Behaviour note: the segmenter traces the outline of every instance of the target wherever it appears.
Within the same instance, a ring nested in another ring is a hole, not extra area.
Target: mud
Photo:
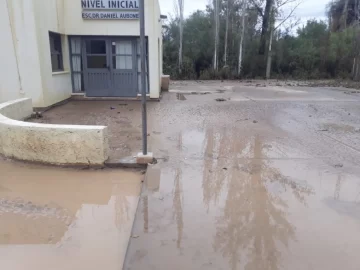
[[[360,96],[342,88],[332,87],[311,87],[294,82],[260,82],[253,81],[247,82],[198,82],[174,82],[160,103],[149,103],[149,147],[159,162],[149,168],[144,190],[141,195],[124,269],[128,270],[157,269],[212,269],[253,270],[342,269],[357,270],[360,263],[360,221],[359,217],[360,191],[360,133]],[[72,102],[44,114],[45,121],[70,123],[68,117],[75,123],[110,124],[112,155],[137,152],[140,148],[140,105],[119,106],[112,102]],[[181,94],[186,100],[176,98]],[[216,102],[224,98],[227,102]],[[125,120],[119,124],[114,121]]]
[[[24,269],[35,270],[55,269],[60,270],[87,269],[120,269],[124,260],[139,197],[143,176],[138,172],[105,170],[91,171],[81,171],[66,169],[58,169],[11,162],[0,159],[0,269],[5,270],[20,270]]]
[[[161,114],[154,114],[152,129],[162,131],[161,135],[152,137],[152,145],[157,157],[163,156],[159,163],[150,167],[135,222],[133,234],[139,236],[131,241],[125,264],[126,270],[155,269],[241,269],[252,270],[267,269],[271,270],[320,269],[357,269],[360,264],[358,253],[360,246],[360,221],[358,212],[360,200],[360,138],[355,130],[360,127],[360,110],[357,97],[351,97],[337,90],[289,87],[240,87],[226,83],[183,83],[172,87],[174,92],[164,97],[167,103],[162,103]],[[208,96],[186,95],[187,91],[205,91],[205,88],[213,94]],[[177,92],[183,93],[188,100],[179,102],[172,96]],[[225,103],[217,103],[214,98],[232,99]],[[226,90],[222,93],[216,92],[220,85]],[[319,132],[326,127],[327,132]]]

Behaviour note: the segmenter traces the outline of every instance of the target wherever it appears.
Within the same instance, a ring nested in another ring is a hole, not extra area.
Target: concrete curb
[[[146,169],[148,165],[149,164],[141,164],[137,163],[137,161],[136,157],[124,157],[126,158],[118,159],[110,159],[106,161],[105,162],[105,166],[109,168],[125,168]]]
[[[0,104],[0,153],[6,157],[12,158],[25,161],[57,165],[84,165],[89,167],[103,165],[108,158],[109,148],[107,126],[101,126],[60,125],[53,125],[24,122],[21,121],[29,117],[33,114],[32,100],[25,98]]]

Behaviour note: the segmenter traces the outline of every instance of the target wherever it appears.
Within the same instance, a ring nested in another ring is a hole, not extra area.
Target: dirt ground
[[[172,84],[170,93],[165,93],[161,102],[149,102],[149,144],[159,163],[149,167],[136,216],[130,244],[125,261],[124,270],[161,269],[206,269],[287,270],[320,269],[336,270],[340,269],[357,270],[360,263],[360,175],[360,96],[356,90],[338,87],[312,87],[295,83],[250,81],[246,82],[176,82]],[[112,158],[137,153],[141,146],[141,111],[138,103],[108,101],[98,102],[78,102],[74,101],[45,113],[41,121],[46,123],[89,124],[109,125]]]

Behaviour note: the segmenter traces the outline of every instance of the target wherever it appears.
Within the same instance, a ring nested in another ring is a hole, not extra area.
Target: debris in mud
[[[225,93],[225,90],[219,89],[215,91],[218,93]]]
[[[110,108],[111,110],[115,110],[117,108],[111,107]]]
[[[317,130],[321,132],[326,132],[330,130],[328,129],[320,129],[322,130]]]
[[[334,167],[337,168],[343,168],[344,165],[342,164],[335,164]]]
[[[223,102],[227,100],[223,98],[218,98],[214,100],[218,101],[216,102]]]
[[[309,115],[309,118],[313,117],[311,116],[313,115]]]
[[[228,168],[224,167],[223,170],[228,170]]]
[[[254,124],[258,123],[258,121],[254,120],[253,122]]]
[[[250,119],[246,118],[244,119],[239,119],[235,121],[237,122],[248,121]]]
[[[141,236],[137,235],[133,235],[130,237],[135,238],[139,238]]]
[[[34,112],[31,114],[31,118],[40,119],[38,118],[43,118],[42,113],[40,112]]]
[[[122,112],[117,112],[119,114]]]
[[[211,92],[202,92],[201,95],[206,95],[211,94]]]
[[[184,101],[185,99],[186,101],[186,98],[183,94],[179,93],[176,94],[178,100]]]
[[[154,158],[152,163],[150,164],[154,164],[153,165],[158,163],[158,160],[155,158]]]

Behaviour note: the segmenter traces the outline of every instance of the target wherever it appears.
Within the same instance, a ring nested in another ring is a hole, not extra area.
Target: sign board
[[[88,20],[139,20],[139,0],[81,0],[82,10],[82,18]]]

